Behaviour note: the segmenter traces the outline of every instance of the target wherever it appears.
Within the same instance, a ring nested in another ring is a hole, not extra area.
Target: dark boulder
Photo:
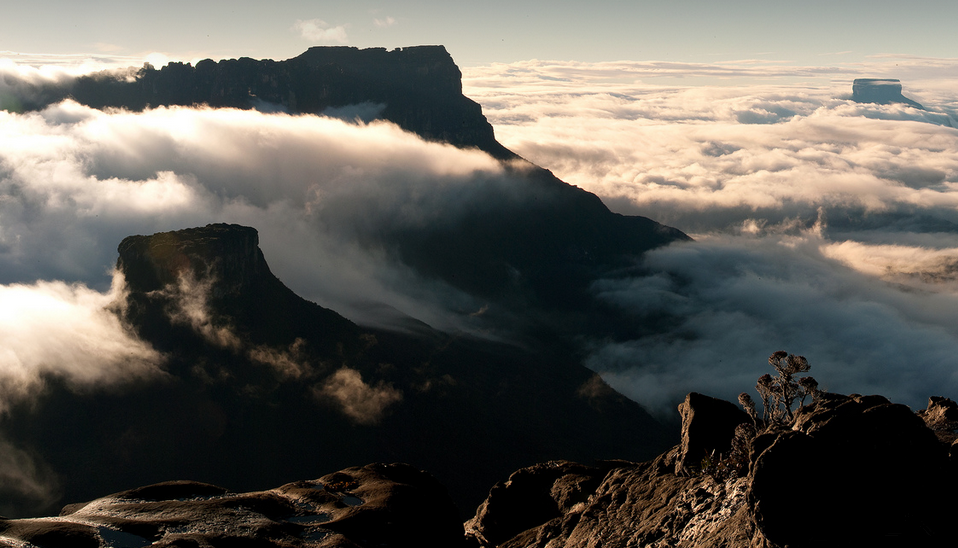
[[[942,487],[953,483],[946,450],[918,416],[905,406],[891,403],[881,396],[871,396],[824,394],[816,404],[799,409],[793,430],[777,434],[773,442],[757,456],[752,466],[752,483],[749,497],[757,526],[773,544],[792,547],[868,545],[873,546],[931,545],[945,534],[942,511],[955,505],[942,497]],[[937,501],[930,509],[922,501]]]
[[[753,440],[749,473],[726,479],[675,464],[683,450],[681,445],[650,462],[635,464],[623,463],[609,470],[592,493],[565,510],[554,504],[548,522],[536,511],[536,519],[526,519],[517,500],[546,501],[552,485],[541,470],[538,484],[525,477],[524,489],[514,491],[511,506],[496,504],[505,498],[494,490],[466,530],[489,531],[492,524],[504,520],[489,510],[509,510],[510,529],[498,537],[474,535],[482,547],[605,548],[636,546],[696,548],[752,548],[954,546],[950,525],[957,510],[954,468],[947,460],[947,448],[915,413],[880,396],[823,394],[815,404],[799,408],[793,429],[776,426]],[[684,403],[686,422],[699,415],[695,425],[705,425],[703,410],[727,407],[708,397],[692,394]],[[937,398],[930,407],[945,414],[952,404]],[[705,445],[715,447],[727,435],[722,435]],[[697,438],[694,428],[688,436],[691,443]],[[520,471],[535,477],[535,468]],[[522,532],[515,529],[540,521]]]

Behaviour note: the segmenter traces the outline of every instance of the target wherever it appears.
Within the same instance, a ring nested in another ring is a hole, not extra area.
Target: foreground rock
[[[483,547],[740,547],[946,546],[953,542],[951,524],[958,505],[954,497],[955,465],[948,460],[948,448],[915,412],[882,397],[826,395],[817,403],[800,409],[793,429],[762,434],[753,440],[747,475],[724,480],[690,463],[689,446],[699,454],[729,446],[731,435],[721,440],[713,433],[727,427],[728,414],[714,400],[698,395],[685,401],[682,445],[652,461],[640,464],[612,463],[609,470],[560,462],[523,469],[495,487],[465,530],[473,543]],[[952,407],[935,398],[923,415],[939,417]],[[520,501],[532,501],[530,511],[519,513]]]
[[[293,548],[310,546],[330,548],[401,547],[450,547],[461,543],[462,529],[456,509],[444,488],[428,474],[405,464],[373,464],[362,467],[350,468],[310,481],[300,481],[262,492],[234,493],[209,484],[181,481],[158,484],[118,493],[86,503],[74,504],[65,508],[59,517],[0,521],[0,546],[34,546],[41,548],[155,547],[160,548],[224,547]]]
[[[310,546],[345,548],[402,547],[543,548],[678,548],[753,548],[953,546],[952,523],[958,504],[954,497],[956,465],[948,456],[950,442],[939,435],[947,429],[954,436],[954,401],[934,397],[919,415],[880,396],[828,395],[797,411],[793,428],[767,431],[752,440],[746,474],[726,478],[704,458],[696,467],[693,452],[709,454],[731,444],[730,440],[716,435],[733,415],[718,400],[693,394],[683,403],[683,443],[649,462],[606,461],[590,466],[567,461],[552,461],[524,468],[494,486],[471,520],[462,525],[447,491],[431,476],[406,464],[372,464],[261,492],[235,493],[201,482],[169,482],[126,491],[89,502],[66,506],[58,518],[0,520],[0,547],[231,547],[296,548]]]

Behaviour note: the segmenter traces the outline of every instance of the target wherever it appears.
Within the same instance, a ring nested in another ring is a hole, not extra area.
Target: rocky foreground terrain
[[[521,469],[493,487],[473,518],[462,524],[447,491],[431,475],[407,464],[370,464],[260,492],[232,493],[221,487],[189,481],[168,482],[117,493],[87,503],[69,504],[58,517],[0,521],[0,547],[306,547],[589,547],[706,547],[953,546],[952,520],[958,504],[954,497],[958,404],[945,398],[931,398],[928,408],[917,413],[879,396],[825,394],[795,413],[793,428],[760,434],[751,441],[745,474],[728,477],[715,468],[702,468],[710,454],[729,454],[736,426],[753,420],[732,403],[693,393],[678,407],[683,418],[681,443],[658,458],[644,463],[610,461],[591,466],[565,461],[553,461]]]

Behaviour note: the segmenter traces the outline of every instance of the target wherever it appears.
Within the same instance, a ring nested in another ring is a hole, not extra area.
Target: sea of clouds
[[[533,61],[464,69],[465,93],[479,102],[506,146],[571,183],[598,194],[613,211],[647,216],[688,232],[696,241],[649,252],[638,275],[595,280],[594,294],[640,318],[670,314],[681,319],[666,331],[634,340],[586,341],[589,364],[617,389],[664,416],[691,389],[732,399],[767,371],[767,355],[782,349],[807,356],[822,387],[839,392],[881,393],[917,408],[932,394],[958,397],[958,98],[956,61],[896,58],[865,66],[795,67],[772,63],[697,65],[628,62],[593,64]],[[389,124],[249,111],[164,107],[140,113],[95,110],[67,101],[38,112],[19,112],[23,98],[90,68],[35,68],[6,61],[0,64],[0,189],[0,382],[4,399],[30,394],[45,373],[99,385],[162,374],[161,359],[108,312],[122,300],[123,284],[111,272],[118,242],[126,236],[229,221],[255,227],[272,270],[297,293],[358,321],[375,322],[370,303],[381,303],[443,329],[468,329],[469,314],[482,305],[440,282],[420,279],[374,236],[403,226],[431,226],[454,219],[458,210],[514,187],[507,172],[487,155],[424,141]],[[855,77],[901,77],[907,95],[928,107],[861,105],[848,100]]]
[[[647,216],[688,232],[696,241],[653,251],[644,259],[647,275],[599,280],[592,286],[596,295],[641,318],[667,312],[682,319],[663,333],[632,340],[593,344],[588,363],[617,389],[664,416],[674,412],[674,404],[692,390],[729,398],[753,388],[756,377],[770,370],[766,358],[777,349],[807,356],[822,387],[836,392],[877,393],[921,409],[929,395],[958,396],[958,132],[958,61],[896,57],[854,66],[796,67],[757,62],[704,65],[626,62],[591,64],[533,61],[465,70],[464,91],[482,104],[502,143],[529,160],[554,171],[562,179],[597,194],[615,212]],[[850,102],[852,80],[859,77],[900,78],[906,94],[928,109]]]

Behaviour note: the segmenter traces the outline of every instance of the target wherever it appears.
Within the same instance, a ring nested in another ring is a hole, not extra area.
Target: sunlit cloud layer
[[[594,346],[588,363],[615,387],[659,413],[668,414],[687,391],[697,390],[729,398],[752,387],[770,353],[781,350],[807,355],[822,386],[840,392],[881,393],[919,408],[930,394],[958,395],[958,333],[956,325],[958,245],[958,79],[957,60],[902,57],[839,67],[792,67],[760,62],[702,65],[624,62],[595,64],[535,61],[466,70],[465,92],[479,101],[504,145],[570,182],[597,194],[615,211],[648,216],[687,231],[698,241],[651,252],[642,265],[644,275],[596,281],[595,294],[643,319],[671,313],[678,321],[659,335]],[[920,101],[927,111],[903,106],[851,103],[851,80],[860,77],[901,78],[906,96]]]
[[[120,382],[161,376],[162,356],[147,344],[137,339],[121,322],[115,312],[123,304],[124,288],[122,276],[116,275],[110,291],[103,293],[92,290],[82,285],[69,285],[60,281],[41,281],[31,284],[0,285],[0,413],[6,411],[9,405],[41,388],[44,374],[62,377],[79,387],[107,386]]]
[[[0,284],[53,278],[107,287],[106,273],[116,259],[116,246],[123,237],[218,222],[234,222],[257,227],[269,263],[285,282],[307,298],[338,309],[360,300],[386,303],[425,319],[444,322],[429,311],[428,300],[388,290],[392,284],[417,292],[408,272],[386,259],[390,249],[369,249],[356,244],[383,229],[443,222],[471,200],[477,200],[503,176],[500,166],[486,155],[423,141],[389,124],[358,125],[316,116],[298,117],[232,110],[156,109],[145,113],[101,112],[67,102],[37,113],[0,115]]]

